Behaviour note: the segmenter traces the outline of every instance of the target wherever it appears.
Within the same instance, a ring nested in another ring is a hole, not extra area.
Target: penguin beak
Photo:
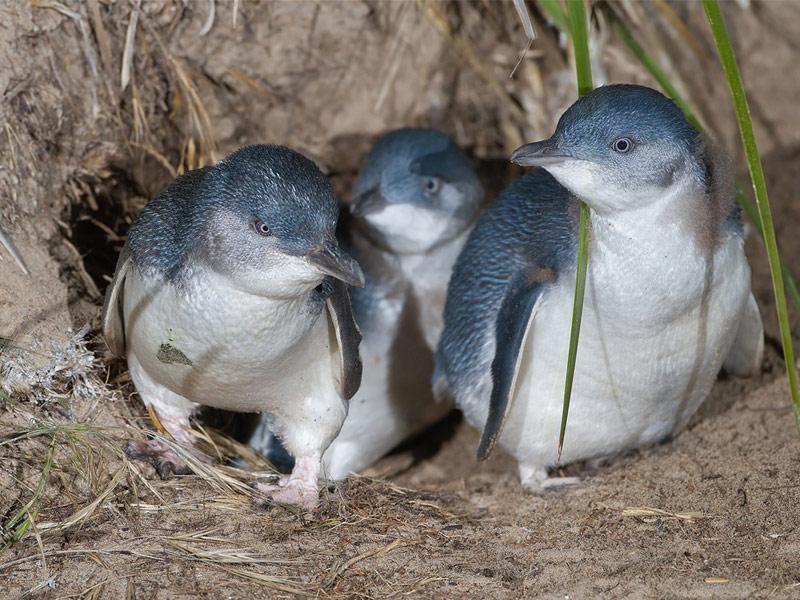
[[[514,151],[510,160],[515,163],[522,166],[531,166],[546,167],[560,164],[568,160],[574,158],[560,151],[557,140],[552,137],[543,141],[526,144]]]
[[[342,251],[336,243],[326,240],[321,246],[313,249],[306,256],[308,263],[322,272],[355,287],[365,287],[365,277],[359,263]]]
[[[380,191],[378,185],[366,191],[361,194],[354,196],[351,201],[349,208],[351,214],[356,217],[362,217],[380,210],[387,204]]]

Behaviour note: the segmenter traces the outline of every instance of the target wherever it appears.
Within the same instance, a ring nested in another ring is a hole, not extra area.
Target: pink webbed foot
[[[183,458],[168,444],[157,439],[152,439],[145,441],[130,441],[126,449],[126,454],[130,459],[146,461],[153,465],[161,478],[166,479],[174,475],[191,474],[191,470]],[[193,448],[193,437],[189,431],[189,423],[188,418],[171,418],[165,417],[157,420],[166,432],[190,451],[193,456],[199,460],[208,463],[212,462],[209,458]]]
[[[321,468],[320,457],[296,457],[294,466],[291,475],[282,477],[275,486],[256,482],[253,487],[264,493],[277,502],[298,506],[310,511],[316,508],[319,503],[319,487],[318,480]]]
[[[159,440],[154,439],[146,441],[133,441],[128,444],[126,451],[128,458],[147,462],[153,465],[161,478],[166,479],[174,475],[189,474],[191,470],[183,459],[167,444]]]

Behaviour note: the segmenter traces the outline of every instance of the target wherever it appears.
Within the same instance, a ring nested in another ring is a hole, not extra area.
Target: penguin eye
[[[265,223],[263,221],[257,220],[254,224],[255,229],[258,234],[265,236],[271,236],[272,232],[269,226]]]
[[[634,145],[633,141],[627,137],[621,137],[616,139],[612,142],[611,147],[614,151],[621,154],[625,154],[629,152],[633,149]]]
[[[439,179],[435,177],[431,177],[426,181],[424,186],[427,193],[435,193],[439,190],[440,184]]]

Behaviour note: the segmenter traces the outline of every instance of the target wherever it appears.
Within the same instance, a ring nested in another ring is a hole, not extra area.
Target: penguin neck
[[[706,255],[712,254],[717,242],[718,232],[709,232],[710,224],[705,217],[708,195],[703,183],[685,172],[682,177],[676,177],[672,184],[654,196],[650,202],[639,207],[616,211],[596,211],[590,208],[593,243],[600,249],[614,253],[624,252],[635,247],[640,252],[644,250],[662,254],[691,253]]]
[[[306,282],[268,293],[243,284],[244,282],[223,273],[218,272],[202,261],[190,259],[183,266],[178,277],[171,281],[186,298],[198,298],[211,294],[232,303],[251,306],[254,311],[266,310],[279,313],[296,311],[298,307],[308,305],[318,294],[315,290],[315,285]]]
[[[396,255],[425,255],[458,237],[472,223],[459,214],[449,214],[410,204],[388,204],[380,210],[363,218],[362,229],[375,245]]]
[[[674,314],[687,309],[687,301],[704,295],[716,274],[724,273],[725,265],[730,258],[728,237],[724,230],[719,231],[719,242],[713,248],[702,244],[696,234],[696,224],[691,222],[691,216],[696,213],[689,208],[706,199],[703,189],[696,185],[675,186],[645,207],[637,210],[628,210],[609,215],[591,211],[591,235],[587,295],[606,312],[630,313],[630,320],[639,314],[641,323],[653,316],[637,307],[652,304],[671,307]]]

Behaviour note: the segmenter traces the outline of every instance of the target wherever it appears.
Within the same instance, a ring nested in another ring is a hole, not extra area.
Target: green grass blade
[[[760,237],[764,240],[764,234],[759,215],[756,208],[746,195],[740,184],[737,181],[736,186],[737,197],[750,222],[752,223]],[[796,309],[800,314],[800,294],[794,280],[788,270],[784,262],[779,255],[781,272],[789,295]]]
[[[559,30],[565,34],[570,35],[571,29],[569,18],[560,5],[557,0],[539,0],[539,5]]]
[[[582,96],[593,90],[589,48],[588,45],[588,28],[585,8],[583,0],[568,0],[569,20],[570,18],[573,45],[575,56],[579,96]]]
[[[717,0],[703,0],[703,5],[729,86],[737,118],[753,186],[769,262],[778,315],[779,325],[796,424],[800,433],[800,399],[798,392],[796,373],[782,273],[763,172],[759,156],[748,105],[741,77],[727,30]]]
[[[587,206],[581,201],[580,214],[576,283],[564,395],[558,447],[559,459],[562,451],[573,383],[584,299],[585,285],[588,262],[588,248],[587,237],[589,226],[589,214]],[[579,96],[583,95],[593,90],[588,42],[588,31],[585,8],[583,0],[568,0],[569,19],[572,26],[572,38],[575,57]]]

